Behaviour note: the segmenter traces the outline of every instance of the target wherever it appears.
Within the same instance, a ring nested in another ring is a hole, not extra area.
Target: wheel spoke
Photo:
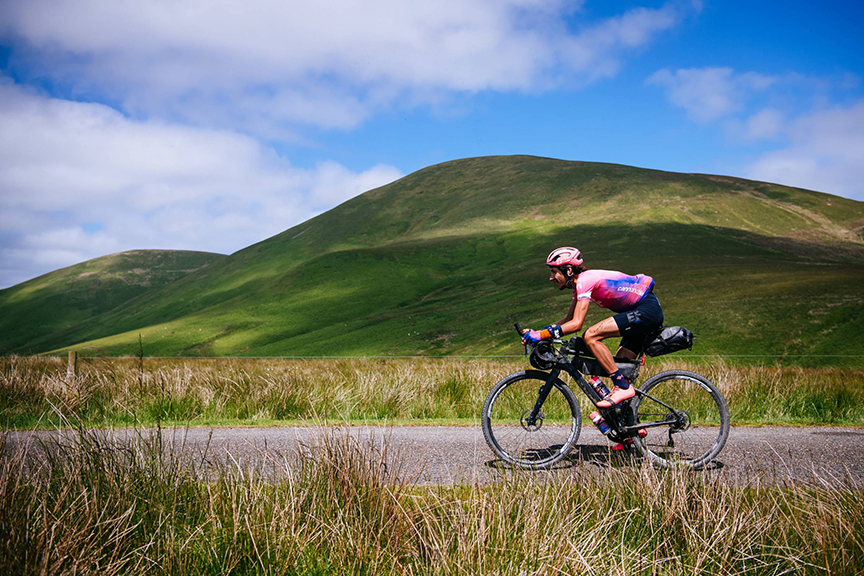
[[[642,386],[647,394],[641,399],[637,409],[637,419],[641,423],[664,420],[676,420],[669,428],[661,427],[648,429],[648,435],[642,440],[641,445],[652,459],[663,466],[678,462],[694,466],[700,466],[715,456],[722,448],[729,430],[728,409],[723,398],[712,384],[698,375],[684,371],[670,371],[656,375]],[[674,407],[674,413],[659,403]]]
[[[538,418],[534,425],[528,426],[526,421],[537,400],[538,392],[548,375],[539,372],[525,373],[520,379],[519,374],[506,378],[494,388],[484,408],[483,419],[484,434],[491,448],[500,456],[518,465],[531,468],[548,466],[559,460],[571,449],[581,427],[578,404],[570,391],[561,384],[553,386],[542,407],[542,418]]]

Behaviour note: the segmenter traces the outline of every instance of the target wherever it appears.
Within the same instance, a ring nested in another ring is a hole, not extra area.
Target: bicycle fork
[[[534,426],[539,416],[540,416],[542,407],[560,373],[560,368],[554,368],[550,373],[545,384],[540,388],[537,400],[526,421],[527,426]]]

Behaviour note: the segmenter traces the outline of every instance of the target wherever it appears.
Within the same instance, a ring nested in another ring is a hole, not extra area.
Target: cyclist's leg
[[[637,353],[632,350],[624,345],[625,341],[623,338],[622,341],[617,350],[615,356],[622,358],[635,359],[637,358]]]
[[[604,369],[608,374],[614,386],[609,396],[596,405],[603,407],[609,407],[635,396],[635,391],[621,373],[615,363],[611,353],[602,342],[605,338],[619,336],[620,333],[614,317],[605,320],[593,326],[586,331],[584,340]]]
[[[603,368],[610,374],[618,369],[614,361],[611,353],[602,341],[607,338],[620,336],[619,328],[614,318],[608,318],[590,327],[584,334],[584,341]]]
[[[638,335],[630,334],[623,335],[618,348],[615,354],[615,356],[623,358],[636,359],[644,347],[645,337],[646,333],[639,333]]]

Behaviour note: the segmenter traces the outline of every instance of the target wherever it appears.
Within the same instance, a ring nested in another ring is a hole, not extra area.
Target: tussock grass
[[[860,486],[849,479],[832,488],[819,487],[818,478],[807,484],[741,486],[681,470],[662,472],[646,467],[591,472],[579,467],[569,474],[506,472],[493,485],[411,487],[398,471],[398,458],[387,454],[387,445],[365,443],[338,432],[319,439],[295,460],[268,464],[282,467],[284,481],[268,483],[266,470],[224,463],[205,476],[196,466],[165,447],[159,435],[137,434],[122,442],[79,429],[62,443],[26,450],[3,443],[0,475],[0,572],[8,574],[528,574],[641,574],[698,575],[855,574],[864,564],[864,510]]]
[[[79,375],[67,379],[64,360],[44,357],[0,357],[0,421],[7,428],[49,427],[59,423],[57,413],[81,420],[88,426],[170,423],[199,424],[270,424],[313,419],[325,422],[475,423],[484,399],[495,382],[513,371],[530,368],[526,361],[506,362],[445,359],[401,360],[264,360],[214,359],[161,360],[128,358],[79,360]],[[813,424],[864,425],[864,388],[855,384],[864,379],[864,370],[746,367],[717,364],[700,366],[673,360],[650,362],[643,370],[642,380],[661,370],[684,367],[701,373],[718,385],[729,405],[733,424]],[[583,413],[591,412],[587,400],[583,398]]]

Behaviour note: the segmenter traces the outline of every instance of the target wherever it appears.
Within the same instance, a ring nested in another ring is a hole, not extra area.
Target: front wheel
[[[679,463],[696,469],[701,468],[719,454],[728,438],[730,427],[729,411],[725,400],[715,385],[700,375],[685,370],[670,370],[659,373],[643,383],[632,403],[633,409],[637,423],[646,424],[667,422],[663,425],[645,428],[647,434],[644,438],[634,437],[634,445],[639,452],[661,467],[667,468]]]
[[[536,420],[532,422],[529,417],[542,388],[551,375],[541,371],[529,370],[517,372],[505,377],[495,385],[487,397],[482,410],[482,427],[485,439],[491,450],[501,459],[511,464],[530,469],[547,468],[563,458],[573,449],[581,430],[581,418],[579,404],[573,393],[561,380],[556,378]]]

